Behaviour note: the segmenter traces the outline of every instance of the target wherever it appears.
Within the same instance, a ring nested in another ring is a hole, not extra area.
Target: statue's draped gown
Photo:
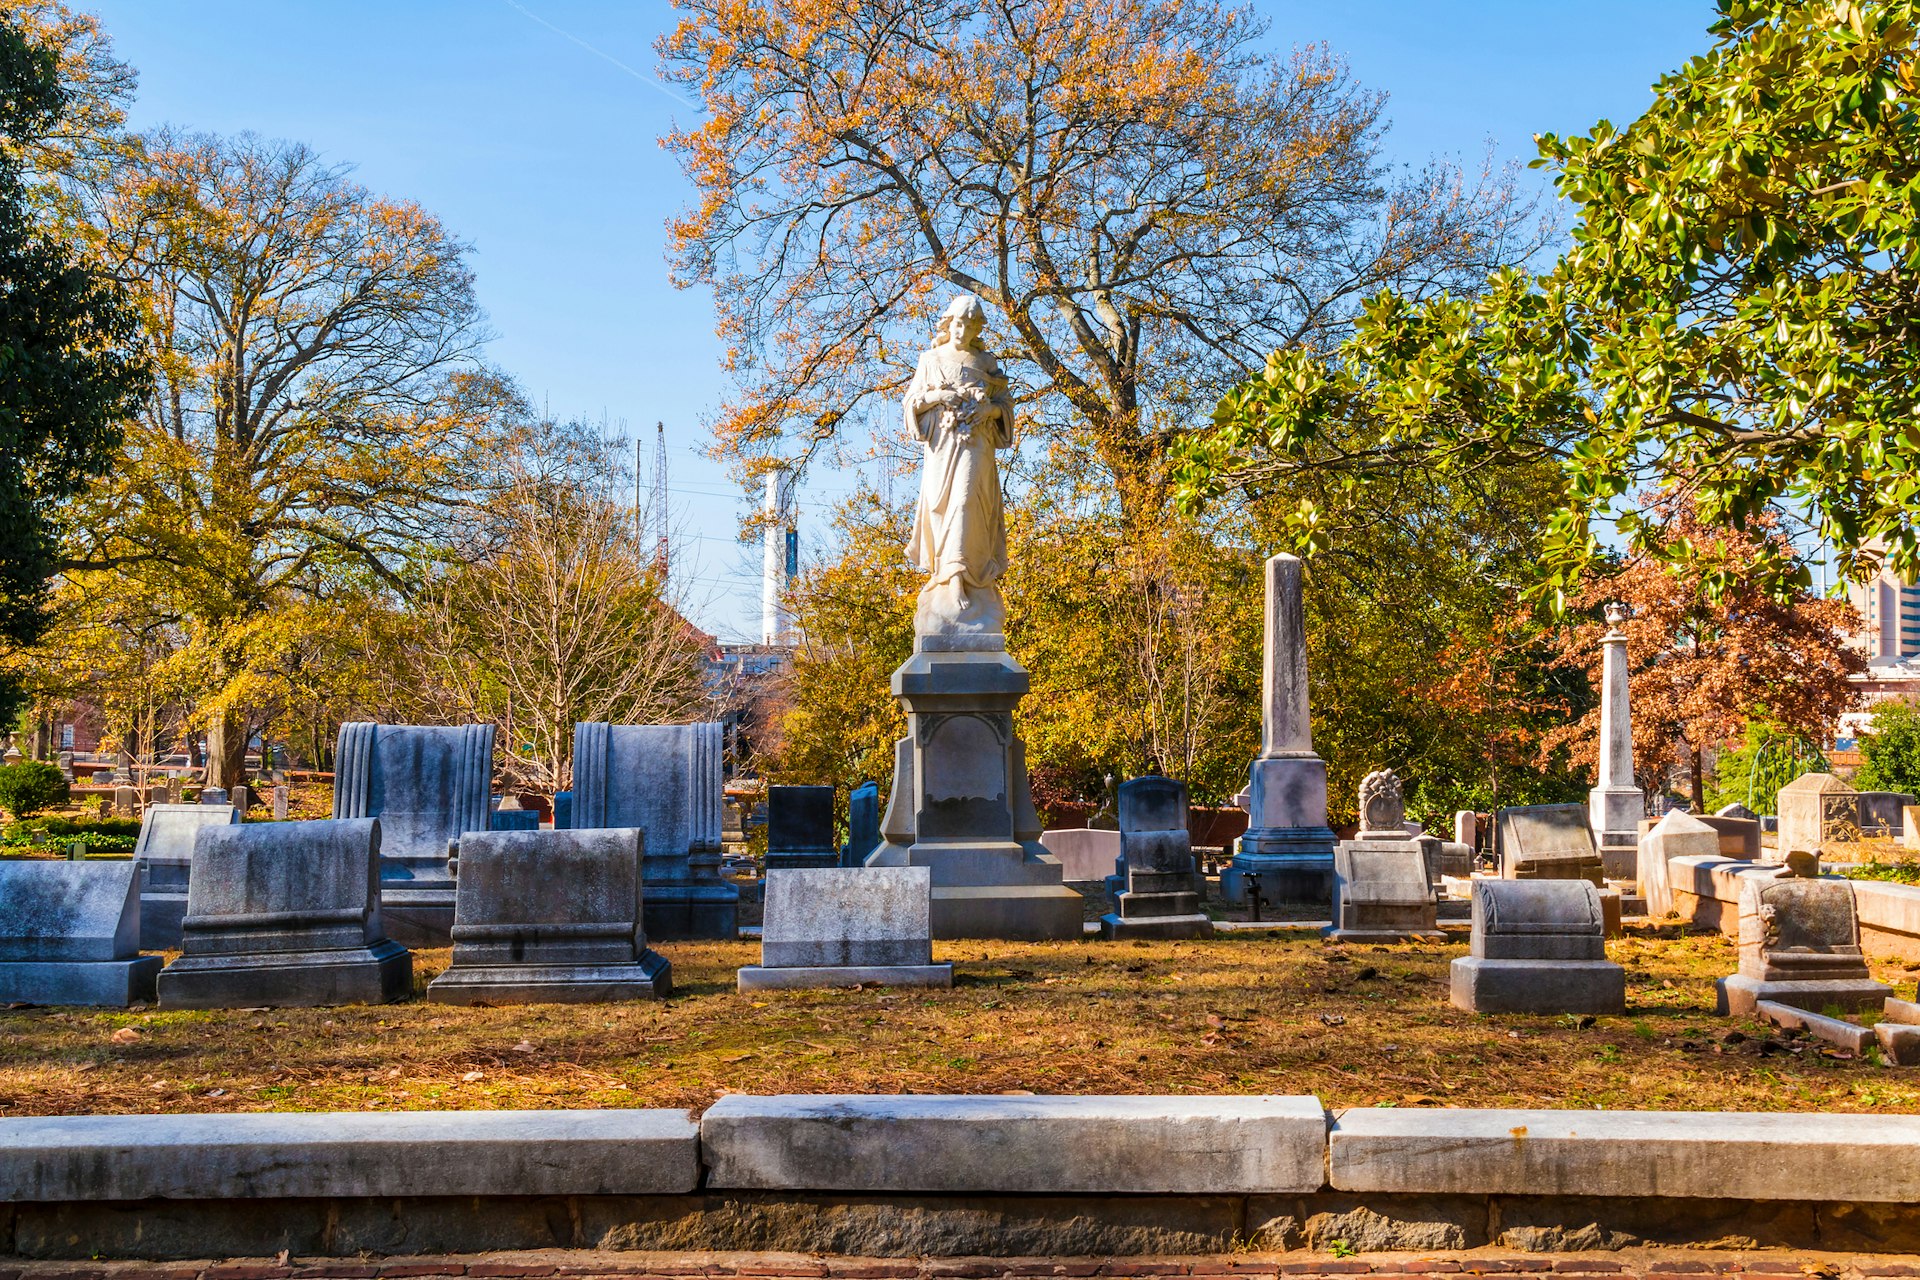
[[[995,450],[1013,444],[1013,405],[1006,380],[990,352],[942,343],[922,354],[904,400],[907,426],[925,445],[919,502],[908,546],[910,560],[930,578],[922,591],[916,617],[916,634],[999,633],[1005,611],[997,584],[1007,565],[1006,534]],[[932,406],[916,414],[916,409],[931,392],[957,389],[968,396],[969,404]]]

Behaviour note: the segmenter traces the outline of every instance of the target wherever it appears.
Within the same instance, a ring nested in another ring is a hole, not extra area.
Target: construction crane
[[[656,449],[652,480],[652,515],[657,533],[655,556],[655,568],[663,580],[668,575],[670,559],[668,508],[668,457],[663,422],[656,422]]]

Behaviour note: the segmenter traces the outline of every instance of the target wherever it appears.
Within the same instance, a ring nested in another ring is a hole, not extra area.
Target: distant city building
[[[1849,597],[1863,621],[1864,627],[1862,636],[1870,662],[1876,666],[1899,664],[1912,659],[1920,659],[1920,586],[1909,584],[1884,569],[1879,575],[1865,584],[1850,584]]]

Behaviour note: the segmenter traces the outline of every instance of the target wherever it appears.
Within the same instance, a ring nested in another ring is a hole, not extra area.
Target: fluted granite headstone
[[[379,818],[381,822],[381,892],[389,926],[400,941],[417,945],[445,945],[452,922],[454,887],[450,864],[463,834],[490,830],[490,788],[495,733],[492,725],[420,726],[351,722],[341,726],[336,752],[333,816],[338,819]]]
[[[1263,741],[1261,754],[1250,766],[1248,795],[1249,827],[1221,881],[1223,895],[1233,903],[1245,902],[1252,884],[1264,901],[1327,902],[1331,900],[1334,834],[1327,824],[1327,772],[1312,746],[1303,592],[1305,567],[1299,558],[1283,552],[1267,560],[1263,695]]]
[[[736,982],[740,991],[873,985],[950,987],[952,982],[952,964],[933,964],[931,953],[931,870],[923,867],[776,870],[767,874],[761,965],[740,968]]]
[[[766,870],[818,868],[837,866],[841,857],[834,843],[834,811],[835,789],[830,786],[772,785],[767,790],[768,808]]]
[[[723,727],[718,721],[691,724],[638,726],[585,723],[576,726],[570,829],[637,828],[644,832],[644,925],[649,938],[736,938],[739,890],[720,877],[721,813],[724,780]]]
[[[665,996],[671,991],[671,965],[648,947],[643,925],[642,832],[631,827],[589,830],[475,833],[462,841],[450,967],[428,985],[428,1000],[441,1003],[583,1003]]]
[[[196,836],[181,958],[162,971],[157,985],[161,1005],[176,1008],[228,1008],[383,1003],[405,998],[412,990],[411,954],[384,934],[380,890],[381,823],[375,818],[202,827]]]
[[[190,869],[195,836],[201,827],[211,825],[233,825],[241,821],[238,810],[229,805],[164,803],[147,806],[134,854],[141,878],[140,946],[150,950],[178,949],[181,941],[181,922],[187,910]]]
[[[1102,936],[1110,939],[1212,937],[1212,921],[1200,908],[1189,829],[1188,794],[1184,784],[1154,773],[1126,781],[1118,790],[1121,858],[1126,867],[1126,888],[1117,896],[1116,911],[1101,917]]]
[[[29,860],[0,860],[0,1003],[124,1007],[136,1001],[152,1002],[161,957],[140,955],[140,904],[135,863],[128,861],[66,862]]]

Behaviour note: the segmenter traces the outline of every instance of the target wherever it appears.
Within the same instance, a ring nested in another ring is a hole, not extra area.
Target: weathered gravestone
[[[1592,834],[1587,807],[1571,804],[1503,808],[1496,815],[1502,878],[1513,880],[1585,880],[1599,887],[1604,883],[1602,862]]]
[[[337,819],[379,818],[381,825],[380,889],[386,922],[396,940],[415,945],[444,945],[453,921],[454,884],[450,861],[465,833],[489,830],[494,731],[491,725],[420,726],[351,722],[341,726],[337,742],[333,816]]]
[[[931,957],[931,869],[917,866],[778,870],[767,874],[761,965],[740,968],[736,980],[740,991],[851,986],[856,984],[944,987],[952,985],[952,964],[934,964]]]
[[[719,876],[724,729],[718,721],[684,725],[617,726],[601,722],[576,725],[573,798],[570,816],[572,829],[637,828],[644,832],[644,928],[648,938],[736,938],[739,890]]]
[[[241,820],[234,807],[205,804],[151,804],[144,815],[133,859],[139,869],[141,898],[140,945],[149,950],[177,949],[181,942],[181,922],[187,910],[190,868],[195,838],[200,828],[210,825],[233,825]]]
[[[490,831],[495,832],[531,832],[540,830],[540,815],[538,810],[504,807],[493,811],[490,817]],[[464,859],[464,838],[461,852]]]
[[[1668,865],[1673,858],[1685,856],[1719,857],[1721,849],[1721,835],[1713,827],[1695,815],[1677,809],[1663,817],[1640,839],[1638,851],[1637,883],[1648,916],[1658,920],[1674,911],[1672,883]]]
[[[1103,882],[1117,873],[1121,851],[1120,835],[1117,829],[1065,828],[1043,831],[1040,842],[1061,865],[1064,880],[1070,883],[1088,883]]]
[[[213,805],[230,806],[229,794],[225,788],[215,787],[201,787],[195,802],[206,805]]]
[[[244,815],[253,804],[253,795],[251,789],[243,784],[234,787],[231,792],[231,804]]]
[[[428,985],[428,1000],[441,1003],[581,1003],[665,996],[671,991],[670,963],[648,948],[642,922],[642,832],[629,828],[604,828],[595,830],[474,833],[462,840],[450,967]]]
[[[1625,1006],[1625,970],[1606,959],[1600,891],[1586,880],[1475,881],[1473,887],[1470,955],[1451,962],[1451,1003],[1468,1011],[1504,1013],[1589,1014],[1623,1013]]]
[[[132,785],[119,785],[114,788],[112,795],[113,816],[121,818],[133,818],[137,812],[140,795],[139,791]]]
[[[1845,880],[1817,878],[1817,856],[1795,849],[1777,875],[1743,877],[1739,910],[1739,967],[1737,973],[1716,982],[1718,1013],[1751,1016],[1757,1001],[1768,1001],[1818,1013],[1835,1006],[1844,1011],[1879,1010],[1892,989],[1871,979],[1862,951],[1853,887]]]
[[[572,829],[573,794],[571,790],[555,792],[552,800],[553,818],[553,829],[557,831]]]
[[[1858,839],[1858,793],[1841,779],[1829,773],[1815,772],[1802,775],[1782,787],[1777,794],[1778,824],[1775,847],[1782,855],[1799,851],[1821,854],[1830,843]]]
[[[380,888],[381,823],[375,818],[203,827],[196,835],[181,958],[162,971],[157,986],[163,1008],[228,1008],[383,1003],[405,998],[412,990],[411,954],[383,933]]]
[[[1184,938],[1211,937],[1214,931],[1211,919],[1202,911],[1194,883],[1195,870],[1188,827],[1188,791],[1183,783],[1155,774],[1130,779],[1118,790],[1121,856],[1126,868],[1126,889],[1117,896],[1117,910],[1101,917],[1103,938]]]
[[[1759,815],[1740,802],[1732,802],[1716,810],[1716,816],[1727,817],[1750,820],[1757,820]]]
[[[821,868],[838,866],[841,858],[834,844],[834,810],[835,788],[828,786],[773,785],[768,787],[768,805],[766,870]]]
[[[286,821],[289,813],[289,789],[285,784],[274,786],[272,790],[272,814],[274,821]]]
[[[1433,885],[1439,874],[1441,841],[1434,837],[1408,835],[1402,785],[1391,769],[1368,774],[1359,787],[1358,810],[1362,825],[1355,839],[1340,842],[1335,850],[1333,921],[1322,933],[1333,941],[1387,941],[1420,938],[1442,940],[1437,921],[1437,903]]]
[[[865,859],[880,843],[878,789],[877,782],[867,781],[849,794],[849,837],[842,850],[840,865],[851,868],[864,865]]]
[[[124,1007],[135,1002],[152,1002],[161,957],[140,955],[140,903],[135,865],[130,861],[70,862],[0,860],[0,1003]]]

